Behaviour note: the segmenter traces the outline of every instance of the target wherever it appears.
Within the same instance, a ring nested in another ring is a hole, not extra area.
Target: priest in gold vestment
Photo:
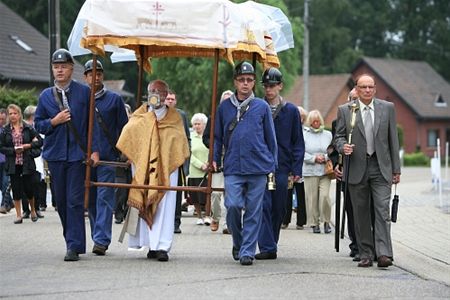
[[[136,110],[123,130],[116,147],[132,162],[133,177],[132,184],[159,186],[177,186],[178,169],[190,155],[189,148],[182,120],[176,109],[168,107],[163,103],[169,89],[167,83],[161,80],[154,80],[148,84],[149,101]],[[128,203],[130,210],[126,219],[123,232],[129,233],[129,248],[139,249],[147,246],[150,250],[146,256],[150,259],[155,259],[159,261],[167,261],[172,244],[174,228],[174,219],[176,200],[176,191],[132,189],[129,194]]]

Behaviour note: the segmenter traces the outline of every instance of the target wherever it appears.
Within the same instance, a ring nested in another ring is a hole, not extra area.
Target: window
[[[438,94],[435,101],[434,105],[437,107],[447,107],[447,102],[443,99],[442,95]]]
[[[26,51],[30,53],[34,53],[34,52],[33,48],[23,41],[17,36],[13,35],[8,36],[19,46]]]
[[[427,135],[427,146],[430,147],[437,147],[437,138],[439,138],[439,130],[437,129],[429,129]]]

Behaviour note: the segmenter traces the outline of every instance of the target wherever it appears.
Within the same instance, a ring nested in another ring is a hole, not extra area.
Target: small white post
[[[441,157],[440,140],[438,137],[437,141],[437,145],[438,171],[438,177],[439,179],[438,184],[439,200],[440,208],[443,208],[442,197],[442,185],[441,166]]]
[[[447,185],[449,181],[448,174],[449,151],[449,143],[447,140],[445,150],[445,180],[447,183]]]

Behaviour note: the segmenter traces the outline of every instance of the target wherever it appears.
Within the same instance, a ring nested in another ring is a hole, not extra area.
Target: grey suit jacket
[[[392,183],[392,173],[400,173],[399,145],[394,104],[387,101],[375,98],[374,101],[374,139],[376,155],[381,172],[384,178],[388,183]],[[364,127],[362,119],[361,110],[357,109],[355,126],[352,133],[352,144],[355,144],[350,160],[349,183],[354,184],[360,183],[366,171],[367,162],[366,151],[366,143]],[[354,102],[350,102],[340,106],[339,105],[337,117],[336,133],[334,141],[334,145],[339,153],[343,153],[343,146],[347,141],[351,128],[350,124],[351,118],[351,106]],[[355,103],[359,106],[359,102],[357,100]]]

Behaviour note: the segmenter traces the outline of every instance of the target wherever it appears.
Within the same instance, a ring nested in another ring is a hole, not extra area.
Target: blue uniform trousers
[[[266,190],[264,195],[263,206],[263,213],[258,240],[258,245],[261,252],[277,252],[277,244],[279,239],[280,231],[283,219],[286,213],[286,205],[288,189],[287,190],[288,178],[288,173],[275,172],[276,190],[272,191]]]
[[[93,187],[91,190],[89,202],[89,217],[91,229],[91,237],[95,244],[108,247],[111,242],[113,212],[115,205],[115,199],[114,188],[110,187]],[[94,168],[92,173],[91,180],[99,182],[108,182],[115,183],[115,167],[107,166],[99,166]]]
[[[8,190],[9,181],[9,177],[6,173],[5,168],[5,162],[1,162],[3,163],[0,163],[0,185],[2,197],[1,206],[5,207],[6,208],[13,208],[14,204],[10,193]]]
[[[245,256],[254,257],[255,253],[261,219],[263,198],[267,180],[266,175],[227,175],[224,181],[226,193],[225,194],[225,205],[227,209],[227,227],[231,230],[233,241],[233,247],[240,249],[239,256],[241,257]],[[242,210],[245,209],[244,215],[242,219]]]
[[[85,253],[86,249],[85,223],[84,216],[84,190],[85,166],[82,161],[68,162],[55,162],[49,161],[48,164],[52,177],[56,200],[57,209],[63,228],[63,235],[65,239],[67,250],[73,250],[80,254]]]

